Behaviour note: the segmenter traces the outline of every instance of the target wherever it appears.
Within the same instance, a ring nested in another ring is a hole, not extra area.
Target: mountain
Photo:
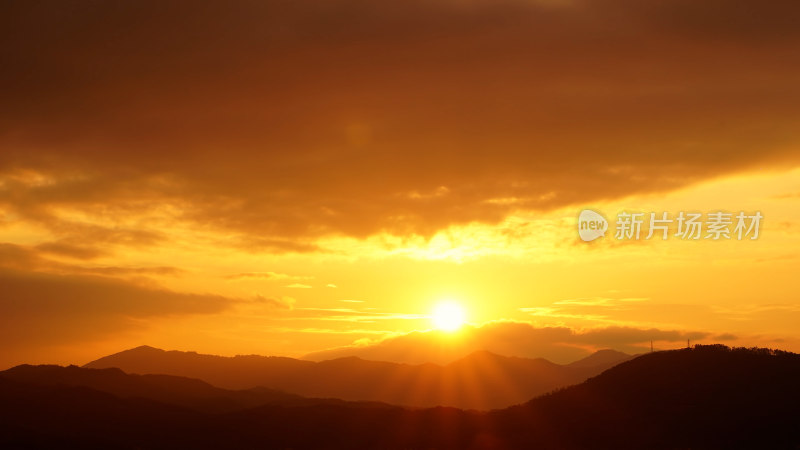
[[[634,356],[610,349],[603,349],[605,350],[600,350],[584,358],[567,365],[568,367],[579,368],[600,367],[609,368],[615,365],[633,358]]]
[[[527,403],[492,414],[493,434],[501,436],[515,435],[515,445],[527,448],[550,448],[556,438],[560,448],[790,448],[800,448],[800,355],[765,349],[731,349],[722,345],[698,346],[691,349],[650,353],[618,365],[583,383],[534,399]]]
[[[316,362],[279,357],[247,356],[224,357],[187,352],[169,351],[143,346],[108,356],[86,364],[87,368],[119,368],[128,373],[149,374],[164,374],[201,379],[213,385],[230,389],[245,389],[261,386],[309,397],[331,397],[354,401],[372,401],[416,407],[448,406],[469,409],[496,409],[519,403],[558,388],[581,382],[630,357],[622,353],[606,354],[564,366],[541,359],[506,357],[480,351],[445,366],[432,364],[414,365],[372,361],[352,357]]]
[[[148,346],[142,346],[100,358],[83,366],[87,368],[119,368],[127,373],[146,374],[167,374],[201,379],[214,385],[229,389],[244,389],[265,385],[264,380],[265,374],[276,379],[291,378],[297,374],[314,366],[314,362],[282,357],[270,357],[254,355],[240,355],[233,357],[199,354],[195,352],[166,351]]]
[[[143,375],[127,374],[118,368],[100,369],[82,368],[75,366],[64,367],[52,365],[22,365],[0,372],[0,379],[33,385],[57,387],[83,387],[110,394],[122,398],[134,398],[145,399],[207,412],[226,412],[267,405],[293,406],[327,404],[340,404],[346,402],[336,399],[313,399],[261,387],[238,391],[218,388],[200,380],[168,375]]]
[[[0,448],[144,448],[201,449],[224,448],[367,449],[434,448],[489,449],[578,449],[595,448],[640,449],[798,448],[800,444],[800,383],[800,355],[763,349],[732,349],[722,346],[698,346],[692,349],[650,353],[620,364],[580,384],[539,397],[521,405],[490,412],[465,411],[452,408],[408,409],[396,407],[374,407],[368,404],[269,405],[223,413],[202,412],[140,398],[122,398],[86,387],[33,384],[0,377]]]

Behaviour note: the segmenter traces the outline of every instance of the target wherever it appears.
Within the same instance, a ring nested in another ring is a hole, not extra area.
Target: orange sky
[[[138,344],[219,354],[253,353],[321,358],[349,355],[414,362],[445,362],[477,349],[564,362],[607,346],[629,352],[683,346],[687,340],[800,350],[797,247],[800,242],[800,158],[798,128],[800,32],[791,19],[800,7],[796,2],[672,2],[549,0],[430,0],[399,3],[329,0],[314,2],[232,2],[146,1],[112,5],[87,2],[7,2],[0,6],[3,100],[0,104],[0,339],[0,368],[24,362],[79,363]],[[587,244],[578,239],[575,220],[583,208],[594,208],[613,220],[619,211],[759,211],[765,216],[758,240],[617,242],[612,235]],[[433,306],[446,299],[463,304],[470,324],[456,333],[430,332]]]

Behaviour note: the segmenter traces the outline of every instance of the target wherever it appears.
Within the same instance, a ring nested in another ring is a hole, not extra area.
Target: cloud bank
[[[327,235],[366,236],[379,233],[430,235],[451,225],[475,222],[496,223],[517,209],[542,210],[639,193],[673,189],[721,174],[797,162],[800,63],[793,57],[800,42],[800,5],[793,1],[675,2],[607,1],[534,2],[514,0],[461,2],[444,0],[391,3],[357,0],[297,2],[191,2],[178,0],[116,3],[10,1],[0,6],[3,64],[0,81],[7,89],[0,110],[0,208],[13,217],[46,227],[64,241],[47,249],[85,259],[114,245],[152,246],[164,240],[159,230],[176,223],[229,233],[232,244],[258,252],[317,252],[316,237]],[[123,217],[158,226],[133,226]]]
[[[649,350],[650,340],[662,348],[682,347],[688,339],[694,340],[707,339],[716,341],[735,339],[734,335],[714,336],[707,332],[633,328],[617,326],[579,330],[566,327],[536,327],[528,323],[499,321],[476,327],[467,326],[455,334],[439,331],[419,331],[399,335],[376,341],[361,341],[352,345],[309,354],[304,358],[317,361],[352,356],[357,356],[368,360],[392,361],[416,364],[431,362],[445,364],[480,350],[484,350],[503,355],[530,358],[542,358],[561,363],[571,362],[586,356],[597,350],[611,348],[629,353],[638,353]]]

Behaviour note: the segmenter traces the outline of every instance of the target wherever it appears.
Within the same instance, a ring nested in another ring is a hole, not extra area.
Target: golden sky
[[[139,344],[228,355],[250,353],[317,358],[351,355],[411,362],[446,362],[477,349],[564,362],[604,347],[631,352],[683,346],[687,340],[800,350],[799,247],[800,241],[800,30],[794,21],[800,5],[793,1],[675,2],[548,0],[437,0],[390,2],[351,0],[288,2],[270,1],[5,2],[0,8],[0,86],[0,340],[0,367],[26,362],[79,363]],[[577,216],[586,207],[603,213],[613,222],[618,212],[759,211],[764,215],[758,239],[616,241],[612,234],[588,244],[578,239]],[[432,331],[431,310],[445,300],[462,305],[468,324],[456,332]]]

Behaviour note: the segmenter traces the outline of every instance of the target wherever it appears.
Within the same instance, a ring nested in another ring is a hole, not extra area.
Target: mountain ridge
[[[534,359],[502,356],[486,351],[477,351],[443,366],[431,363],[415,365],[350,357],[315,362],[290,358],[253,355],[240,355],[229,357],[200,354],[193,352],[167,351],[147,346],[141,346],[98,359],[83,366],[89,368],[117,367],[129,374],[163,374],[200,379],[212,385],[226,389],[239,390],[261,386],[307,397],[322,398],[332,397],[352,401],[374,401],[406,406],[422,407],[443,406],[485,410],[501,408],[516,404],[558,388],[581,382],[630,357],[620,353],[617,360],[606,358],[599,363],[582,366],[559,365],[542,358]]]
[[[1,372],[0,379],[32,385],[55,387],[88,388],[124,399],[143,399],[196,410],[201,412],[218,413],[229,412],[267,405],[294,406],[301,406],[325,404],[342,404],[347,402],[335,399],[308,398],[264,387],[257,387],[245,390],[234,391],[215,387],[199,379],[177,376],[157,374],[128,374],[118,368],[95,369],[75,366],[41,365],[33,365],[23,364]]]
[[[352,404],[328,404],[297,406],[266,405],[224,413],[210,414],[141,399],[124,399],[90,389],[65,386],[40,386],[18,383],[0,376],[0,446],[15,448],[91,447],[96,448],[232,448],[361,449],[374,448],[511,449],[534,448],[567,450],[593,448],[643,449],[797,448],[800,443],[800,417],[795,410],[800,401],[800,355],[759,349],[732,349],[722,346],[697,346],[691,349],[655,352],[622,363],[582,383],[540,396],[516,406],[489,412],[466,411],[450,408],[409,409]]]

